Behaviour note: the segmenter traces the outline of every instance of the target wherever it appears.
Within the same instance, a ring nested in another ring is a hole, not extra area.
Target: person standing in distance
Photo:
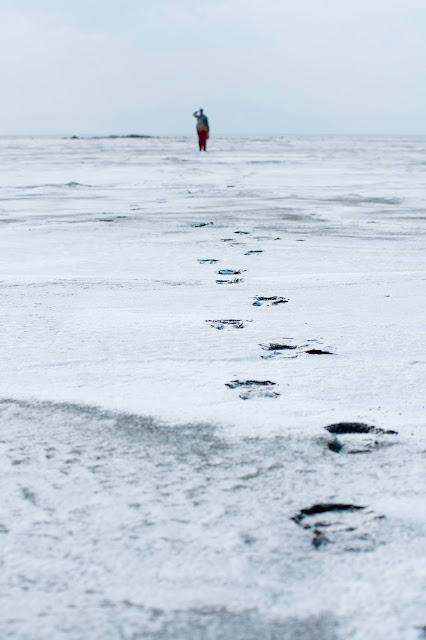
[[[207,116],[204,114],[203,109],[200,108],[199,111],[195,111],[193,115],[197,120],[197,124],[196,127],[198,136],[199,146],[199,151],[203,150],[206,151],[206,143],[209,136],[209,124]]]

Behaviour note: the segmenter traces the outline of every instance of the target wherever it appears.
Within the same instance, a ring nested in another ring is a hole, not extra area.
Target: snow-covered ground
[[[426,138],[296,137],[215,139],[201,156],[193,138],[135,139],[2,139],[0,147],[0,328],[1,511],[0,638],[22,640],[418,640],[426,636],[426,549],[424,387]]]

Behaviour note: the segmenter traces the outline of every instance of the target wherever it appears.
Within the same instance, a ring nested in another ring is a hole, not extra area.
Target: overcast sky
[[[192,111],[204,106],[214,133],[426,133],[426,0],[0,0],[1,134],[73,133],[193,133]]]

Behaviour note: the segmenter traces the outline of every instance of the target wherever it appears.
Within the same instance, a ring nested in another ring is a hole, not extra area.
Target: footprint
[[[243,387],[247,388],[254,387],[265,387],[276,386],[276,383],[268,380],[264,381],[250,380],[240,381],[242,380],[234,380],[228,383],[224,385],[232,389]]]
[[[256,296],[254,297],[255,303],[254,301],[253,306],[263,306],[261,305],[266,304],[269,306],[276,305],[288,302],[288,299],[285,298],[280,296],[272,296],[268,297],[260,296]]]
[[[217,272],[220,275],[240,275],[242,272],[242,270],[223,269],[222,269]]]
[[[251,233],[246,231],[236,230],[238,231],[234,231],[235,234],[248,235]]]
[[[97,220],[99,221],[106,222],[110,223],[111,222],[117,221],[115,220],[126,219],[127,217],[128,216],[119,215],[117,216],[112,217],[114,218],[101,218]]]
[[[241,329],[245,327],[245,322],[251,322],[251,320],[244,321],[235,319],[226,319],[222,320],[206,320],[212,327],[222,331],[226,327],[231,327]]]
[[[198,259],[198,262],[201,264],[210,263],[208,264],[213,264],[219,262],[219,260],[217,259]]]
[[[341,422],[324,427],[329,433],[335,436],[345,436],[342,441],[336,437],[332,440],[328,442],[328,448],[335,453],[339,453],[344,451],[350,454],[369,453],[385,445],[385,441],[382,436],[393,435],[397,435],[397,432],[392,430],[386,430],[362,423]]]
[[[297,346],[291,344],[285,343],[264,343],[260,345],[263,350],[269,352],[265,355],[261,355],[261,359],[270,359],[278,356],[282,356],[288,358],[296,358],[298,354],[289,353],[297,349]]]
[[[244,253],[244,255],[250,255],[259,254],[263,252],[264,251],[259,249],[257,250],[250,250]]]
[[[273,351],[288,350],[292,350],[297,349],[297,346],[288,344],[270,343],[266,344],[262,344],[260,345],[264,350]]]
[[[305,353],[310,354],[322,354],[335,355],[331,352],[323,349],[314,348],[306,349],[306,347],[310,347],[310,344],[303,344],[299,346],[292,344],[292,338],[282,338],[270,343],[261,343],[260,345],[263,350],[269,353],[260,356],[264,359],[268,359],[280,356],[288,358],[295,358]],[[265,299],[258,296],[256,296],[254,306],[261,306]],[[269,301],[272,300],[271,304],[277,304],[280,302],[279,298],[277,302],[272,299],[268,298],[265,300]],[[317,340],[308,340],[307,343],[318,342]],[[291,354],[286,353],[289,351],[295,352]],[[288,301],[285,298],[284,301]]]
[[[215,224],[212,222],[201,222],[199,223],[190,223],[190,226],[195,228],[199,228],[207,226],[211,226]]]
[[[221,241],[226,242],[233,242],[236,240],[233,238],[222,238]]]
[[[243,282],[243,279],[239,278],[235,278],[232,280],[216,280],[216,283],[219,284],[237,284]]]
[[[276,237],[274,238],[271,236],[254,236],[253,239],[258,241],[275,240],[273,241],[280,240],[282,239],[280,237]]]
[[[333,544],[338,551],[372,551],[378,544],[374,535],[375,524],[385,517],[376,515],[373,511],[364,506],[340,503],[320,503],[301,510],[292,520],[301,527],[312,532],[312,544],[316,549]]]
[[[237,380],[233,380],[225,385],[231,389],[243,388],[243,390],[239,395],[240,398],[244,400],[256,398],[278,398],[281,394],[270,389],[270,387],[275,387],[276,383],[266,380],[267,381],[247,380],[243,381]]]

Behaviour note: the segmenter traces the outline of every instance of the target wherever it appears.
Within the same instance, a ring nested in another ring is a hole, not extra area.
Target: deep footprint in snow
[[[258,398],[278,398],[281,394],[271,389],[271,387],[275,387],[276,383],[268,380],[264,381],[252,380],[247,380],[243,381],[239,380],[233,380],[225,385],[231,389],[243,388],[243,390],[239,395],[240,398],[244,400]]]
[[[321,354],[334,355],[332,352],[324,349],[315,348],[305,349],[311,346],[311,344],[303,344],[299,346],[293,344],[293,338],[279,338],[278,340],[268,343],[261,343],[260,345],[263,350],[267,352],[266,354],[259,356],[263,359],[269,359],[278,357],[285,358],[296,358],[304,353],[317,355]],[[254,302],[255,306],[260,306],[262,300],[260,300],[258,304]],[[308,343],[317,342],[317,340],[309,340]]]
[[[246,388],[267,387],[276,386],[276,383],[268,380],[264,381],[252,380],[247,380],[243,381],[239,380],[234,380],[228,383],[224,385],[232,389],[243,387]]]
[[[243,279],[241,278],[235,278],[231,280],[216,280],[216,283],[219,284],[238,284],[243,282]]]
[[[365,506],[341,503],[320,503],[303,509],[291,519],[301,527],[312,532],[312,544],[316,549],[333,545],[336,551],[372,551],[378,543],[374,530],[379,527],[379,521],[383,520],[385,516],[379,516]]]
[[[250,233],[250,232],[239,230],[233,232],[236,234],[247,235],[251,234]]]
[[[289,299],[279,296],[271,296],[267,297],[263,296],[255,296],[254,299],[253,306],[261,306],[265,304],[269,306],[275,306],[279,304],[287,303]]]
[[[217,272],[220,275],[240,275],[242,272],[242,270],[224,269],[222,269]]]
[[[350,454],[368,453],[389,444],[383,436],[393,435],[397,435],[397,432],[392,430],[386,430],[362,423],[341,422],[324,427],[329,433],[335,436],[331,441],[328,442],[328,448],[335,453],[339,453],[343,451]],[[336,436],[344,436],[344,438],[339,440]]]
[[[289,344],[277,343],[266,343],[268,344],[263,344],[259,345],[265,350],[270,351],[275,351],[292,350],[297,349],[297,346]]]
[[[254,255],[262,253],[264,251],[259,249],[260,250],[250,250],[244,253],[244,255]]]
[[[204,264],[208,263],[210,264],[214,264],[220,261],[217,259],[198,259],[198,261],[200,264]]]
[[[223,330],[226,327],[241,329],[245,327],[245,322],[251,322],[251,320],[244,320],[246,321],[235,319],[224,319],[222,320],[206,320],[210,325],[210,326],[219,330]]]
[[[190,226],[195,228],[199,228],[207,226],[212,226],[215,224],[212,222],[201,222],[199,223],[190,223]]]
[[[297,349],[298,346],[287,343],[279,342],[274,342],[272,343],[264,343],[260,344],[262,349],[267,352],[266,354],[259,356],[263,359],[269,359],[277,357],[292,358],[292,359],[296,358],[298,354],[293,352]]]

